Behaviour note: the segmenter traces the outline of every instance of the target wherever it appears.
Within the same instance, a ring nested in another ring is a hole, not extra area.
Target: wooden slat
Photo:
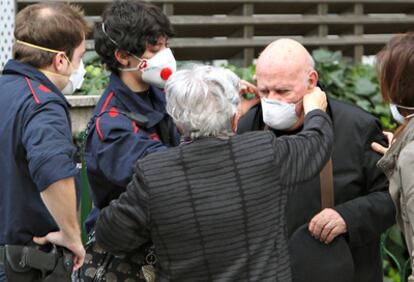
[[[257,47],[264,46],[275,40],[282,38],[279,36],[263,38],[265,37],[255,38],[253,40],[241,38],[214,39],[196,38],[175,38],[171,40],[171,46],[174,48],[186,48],[191,47],[195,48],[200,47]],[[314,46],[333,46],[344,45],[367,44],[382,44],[386,42],[390,39],[391,35],[384,35],[368,36],[366,35],[360,36],[348,35],[350,36],[330,37],[290,37],[297,40],[305,45]]]
[[[276,24],[291,25],[316,24],[340,25],[347,24],[351,25],[358,24],[414,24],[414,15],[389,15],[362,15],[358,16],[352,15],[327,15],[323,16],[315,15],[275,15],[235,16],[170,16],[171,23],[175,26],[215,26],[238,25],[272,25]],[[93,22],[101,22],[101,16],[88,16],[86,20]]]
[[[204,47],[212,48],[216,47],[219,48],[236,47],[240,48],[265,46],[275,40],[282,38],[281,36],[273,36],[271,37],[256,37],[252,40],[248,38],[174,38],[170,40],[170,44],[171,48],[206,48]],[[375,44],[384,44],[390,39],[392,35],[384,34],[382,35],[377,35],[373,36],[365,35],[360,36],[348,35],[342,36],[320,37],[315,36],[313,37],[309,37],[291,36],[290,38],[294,39],[308,46],[330,46],[351,45],[360,44],[364,45]],[[86,46],[89,50],[93,49],[93,40],[87,40]]]

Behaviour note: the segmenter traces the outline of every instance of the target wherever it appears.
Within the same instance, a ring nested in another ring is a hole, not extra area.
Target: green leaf
[[[337,70],[339,71],[335,71],[328,74],[330,79],[334,85],[335,83],[335,85],[340,88],[344,88],[345,87],[344,80],[344,75],[343,70]]]
[[[369,80],[363,77],[362,77],[355,79],[355,86],[354,84],[355,92],[356,94],[364,96],[368,96],[373,95],[376,91],[377,90],[376,85]]]
[[[363,100],[359,100],[355,102],[357,103],[356,104],[362,108],[367,111],[369,111],[371,105],[369,101]]]
[[[94,51],[86,51],[82,58],[85,65],[94,64],[99,63],[100,59],[98,54]]]

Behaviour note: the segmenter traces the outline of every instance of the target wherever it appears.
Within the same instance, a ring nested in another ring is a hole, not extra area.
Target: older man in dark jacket
[[[301,225],[309,223],[309,230],[314,237],[327,244],[331,243],[337,236],[342,235],[347,239],[352,255],[355,272],[353,282],[375,282],[382,281],[383,277],[379,243],[381,233],[394,223],[395,208],[388,192],[388,183],[385,176],[375,165],[381,156],[371,150],[370,145],[373,141],[384,143],[384,137],[378,120],[368,113],[354,106],[329,98],[327,112],[333,120],[335,137],[332,157],[333,169],[335,208],[321,210],[320,177],[316,177],[295,187],[289,197],[287,208],[287,223],[289,238]],[[268,46],[261,55],[257,64],[257,89],[262,99],[262,104],[251,109],[239,123],[238,133],[263,129],[267,126],[271,128],[276,136],[290,135],[300,133],[303,129],[303,120],[300,102],[308,87],[313,87],[318,82],[318,75],[314,68],[313,59],[303,46],[294,40],[281,39]],[[277,118],[273,116],[278,109],[269,107],[272,100],[287,104],[293,105],[292,119],[288,120],[289,114]],[[305,281],[321,281],[316,278],[306,277]],[[326,267],[320,264],[320,272],[322,276]],[[313,252],[312,256],[317,259],[318,254]],[[305,249],[302,255],[307,255]]]
[[[311,179],[328,159],[333,139],[330,119],[324,111],[326,100],[325,94],[316,88],[304,98],[305,117],[303,131],[295,136],[277,138],[270,132],[253,132],[238,136],[233,133],[239,101],[238,77],[226,70],[209,67],[198,67],[192,70],[180,71],[172,75],[166,86],[168,112],[182,131],[185,140],[180,146],[152,154],[137,163],[133,180],[118,200],[112,201],[109,207],[103,209],[96,226],[96,240],[103,248],[113,252],[130,251],[153,239],[159,260],[157,281],[291,281],[285,220],[285,209],[288,191],[297,183]]]

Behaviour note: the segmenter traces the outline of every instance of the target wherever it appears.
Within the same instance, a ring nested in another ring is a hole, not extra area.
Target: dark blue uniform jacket
[[[56,223],[41,200],[40,193],[56,181],[69,177],[75,176],[78,172],[74,159],[76,151],[72,141],[68,103],[64,96],[48,78],[36,69],[26,64],[11,59],[6,65],[0,80],[0,245],[9,244],[25,244],[31,241],[33,236],[44,236],[49,232],[59,230]]]
[[[92,191],[95,207],[102,208],[108,205],[110,201],[118,197],[125,189],[131,179],[135,162],[139,159],[150,153],[165,149],[170,146],[179,145],[179,135],[176,128],[173,124],[171,117],[165,112],[165,95],[159,88],[151,87],[149,93],[153,106],[144,101],[140,96],[130,90],[120,79],[117,75],[111,74],[109,85],[103,94],[95,109],[90,125],[85,150],[85,155],[87,164],[88,178]],[[130,113],[143,115],[147,118],[147,122],[141,123],[131,118]]]

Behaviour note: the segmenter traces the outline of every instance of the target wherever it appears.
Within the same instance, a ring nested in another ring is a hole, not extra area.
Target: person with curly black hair
[[[150,153],[166,149],[179,144],[179,134],[169,115],[165,111],[165,96],[162,89],[169,76],[176,71],[176,61],[168,45],[169,38],[173,36],[174,32],[169,20],[159,7],[146,3],[135,1],[116,1],[108,6],[102,15],[102,22],[97,24],[95,31],[95,49],[104,64],[111,72],[110,81],[95,109],[89,125],[85,149],[88,179],[90,184],[95,209],[88,218],[86,225],[93,228],[99,210],[107,206],[111,200],[116,199],[126,188],[132,177],[133,167],[136,161]]]

